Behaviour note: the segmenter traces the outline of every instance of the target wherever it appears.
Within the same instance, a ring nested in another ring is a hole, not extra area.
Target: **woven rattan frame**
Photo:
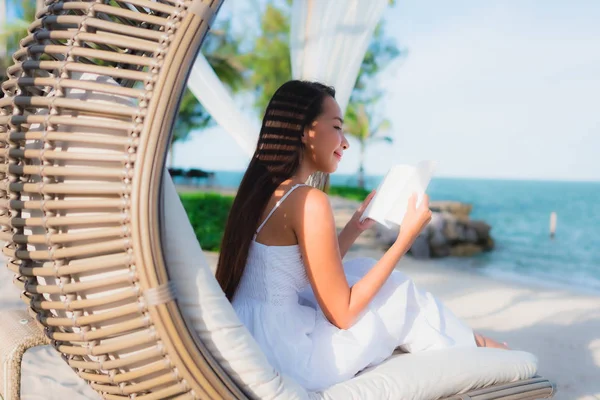
[[[159,190],[170,132],[189,71],[221,1],[183,0],[101,0],[97,1],[47,1],[13,58],[16,63],[7,70],[8,80],[1,84],[5,97],[0,100],[0,239],[8,242],[3,251],[32,314],[45,326],[45,333],[72,368],[106,399],[215,399],[244,397],[201,344],[189,333],[179,310],[169,296],[159,295],[168,282],[159,236]],[[131,99],[133,106],[78,101],[64,96],[68,89],[83,89]],[[85,72],[110,77],[121,86],[73,79],[73,74]],[[84,150],[101,144],[123,148],[121,153],[109,157]],[[58,143],[76,144],[81,151],[61,152]],[[112,136],[101,133],[103,128],[122,130],[126,136]],[[88,232],[69,233],[69,227],[91,226]],[[87,293],[99,293],[112,288],[111,295],[88,298]],[[112,271],[111,278],[93,279],[107,271]],[[42,124],[43,129],[29,132],[32,124]]]
[[[539,399],[552,398],[555,393],[556,389],[554,385],[546,379],[538,377],[505,384],[499,384],[484,388],[470,391],[467,393],[450,397],[442,400],[534,400]]]

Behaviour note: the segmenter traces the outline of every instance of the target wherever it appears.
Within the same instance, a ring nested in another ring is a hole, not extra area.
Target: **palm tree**
[[[358,140],[360,154],[358,176],[358,185],[361,189],[365,187],[365,177],[364,168],[366,149],[368,144],[379,141],[384,141],[388,143],[393,143],[393,138],[389,136],[385,136],[382,134],[390,129],[391,125],[390,120],[384,119],[376,123],[373,120],[372,113],[369,113],[364,103],[350,102],[347,109],[344,122],[346,133]]]
[[[255,38],[251,51],[243,55],[241,61],[249,68],[248,79],[248,87],[255,97],[254,106],[258,115],[262,115],[271,97],[278,87],[292,78],[290,51],[289,45],[291,0],[283,4],[271,1],[263,8],[259,6],[256,10],[260,10],[259,21],[261,34]]]

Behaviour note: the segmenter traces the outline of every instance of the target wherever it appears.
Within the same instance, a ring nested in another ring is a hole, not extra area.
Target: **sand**
[[[600,400],[600,295],[580,293],[574,288],[568,289],[554,288],[532,283],[517,282],[489,275],[469,267],[459,267],[444,261],[418,261],[407,257],[399,263],[398,268],[414,279],[417,284],[433,293],[477,331],[501,341],[506,341],[512,348],[531,352],[539,358],[539,374],[558,384],[558,392],[554,399],[569,400]],[[22,399],[100,399],[65,363],[54,349],[44,346],[27,352],[24,358],[22,388]],[[12,274],[5,268],[0,268],[0,309],[24,307],[19,298],[19,291],[12,285]],[[360,257],[379,257],[383,251],[373,245],[373,233],[366,233],[349,253],[345,259]],[[340,227],[347,219],[356,205],[352,203],[334,198],[333,202]],[[208,253],[209,261],[214,265],[216,261],[216,253]]]

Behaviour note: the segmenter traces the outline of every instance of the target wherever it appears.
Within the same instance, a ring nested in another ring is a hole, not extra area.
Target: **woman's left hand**
[[[354,214],[348,224],[358,231],[359,234],[368,229],[372,227],[375,223],[375,221],[369,218],[367,218],[360,222],[360,218],[366,209],[373,198],[377,190],[373,190],[365,199]]]

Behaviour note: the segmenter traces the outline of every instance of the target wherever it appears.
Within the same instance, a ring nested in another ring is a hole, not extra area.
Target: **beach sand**
[[[482,271],[467,267],[458,267],[443,261],[418,261],[406,256],[397,267],[412,278],[421,287],[430,291],[438,297],[453,311],[467,322],[473,329],[500,341],[506,341],[512,348],[531,352],[539,358],[539,374],[556,383],[559,389],[554,399],[567,400],[600,400],[600,296],[579,293],[574,289],[558,289],[531,283],[517,282],[487,275]],[[22,389],[22,399],[96,399],[100,398],[75,374],[52,348],[45,346],[28,351],[24,358]],[[0,268],[0,309],[15,308],[24,308],[19,296],[19,291],[12,285],[12,274],[5,268]],[[379,258],[383,251],[373,244],[373,232],[366,232],[345,258],[368,257]],[[332,203],[335,209],[338,226],[342,226],[355,208],[355,203],[333,198]],[[206,253],[213,269],[216,262],[217,253]]]

